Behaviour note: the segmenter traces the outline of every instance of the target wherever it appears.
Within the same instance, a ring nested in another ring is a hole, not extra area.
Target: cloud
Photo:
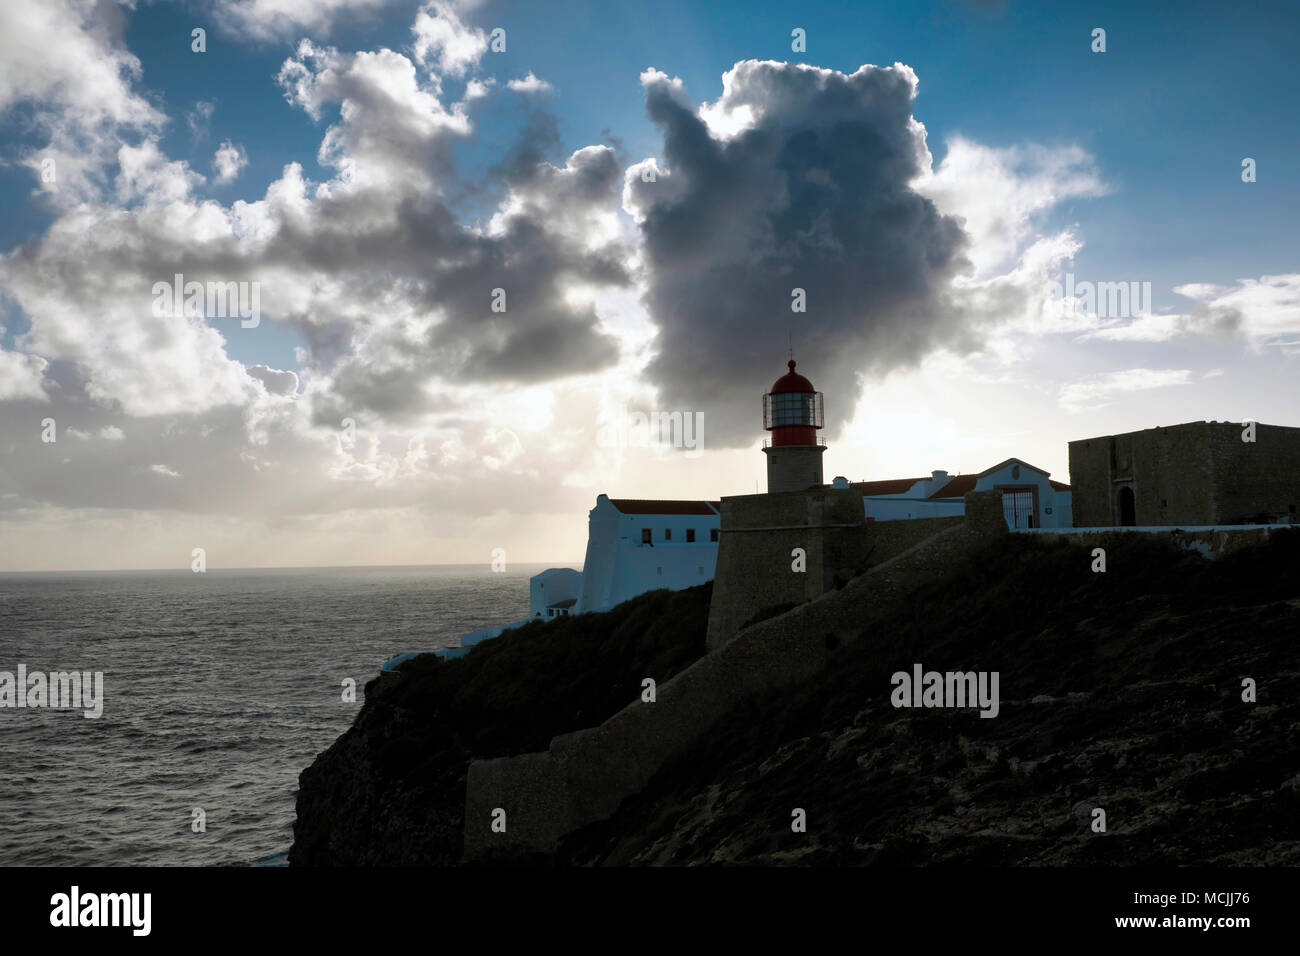
[[[246,151],[242,146],[233,144],[225,139],[214,155],[213,165],[217,173],[216,179],[217,183],[228,183],[233,181],[248,162]]]
[[[1066,412],[1075,413],[1085,410],[1106,407],[1116,396],[1128,393],[1187,384],[1191,384],[1192,374],[1191,370],[1134,368],[1084,377],[1061,385],[1058,396],[1058,403]]]
[[[7,456],[0,494],[0,520],[45,509],[123,509],[123,513],[166,510],[253,516],[276,522],[291,516],[408,508],[462,515],[532,508],[515,493],[521,481],[544,488],[552,507],[566,512],[588,506],[586,491],[564,485],[564,475],[595,455],[589,422],[599,379],[623,360],[604,296],[611,289],[634,302],[633,251],[617,207],[622,172],[611,148],[597,145],[559,154],[554,119],[534,97],[506,162],[490,172],[482,193],[497,197],[478,218],[462,222],[445,199],[476,189],[455,167],[452,145],[472,132],[469,107],[443,98],[438,78],[393,50],[347,52],[305,41],[284,61],[279,80],[286,99],[323,125],[318,156],[330,175],[314,182],[293,162],[263,192],[223,203],[202,196],[203,175],[167,155],[153,131],[128,137],[104,152],[105,187],[60,210],[48,228],[0,258],[0,290],[30,325],[0,357],[0,449],[30,448],[34,402],[72,438],[53,454]],[[155,312],[153,289],[179,275],[202,284],[257,283],[262,325],[244,329],[236,319]],[[293,370],[235,361],[279,324],[303,341]],[[342,420],[353,419],[359,437],[345,445],[339,438]],[[504,290],[505,312],[492,311],[496,288]]]
[[[488,47],[488,37],[485,31],[465,25],[452,4],[435,2],[422,6],[411,29],[415,35],[414,51],[417,63],[431,67],[440,75],[459,77],[476,66]]]
[[[530,70],[525,77],[511,80],[507,83],[507,87],[513,91],[528,94],[534,94],[552,92],[551,84],[536,77]]]
[[[756,394],[782,374],[788,334],[801,365],[828,396],[826,425],[833,430],[853,411],[861,377],[908,365],[962,333],[946,300],[951,280],[970,268],[962,226],[910,186],[929,166],[924,129],[910,114],[918,81],[904,64],[883,68],[867,65],[850,74],[798,64],[745,60],[727,72],[720,101],[697,110],[688,105],[681,83],[653,70],[643,74],[649,117],[663,132],[665,167],[653,183],[630,177],[626,184],[644,243],[648,305],[659,330],[658,353],[647,371],[662,391],[663,406],[705,412],[714,444],[732,445],[754,441]],[[793,288],[806,292],[807,313],[791,312]]]
[[[104,167],[115,159],[122,131],[148,134],[158,131],[167,118],[133,87],[142,74],[140,60],[126,49],[123,40],[125,13],[122,4],[81,0],[51,0],[39,3],[0,3],[0,116],[21,105],[30,108],[31,135],[42,142],[27,148],[15,148],[21,163],[33,171],[48,201],[60,207],[74,206],[106,187]]]
[[[948,141],[946,157],[936,170],[925,169],[912,185],[917,191],[933,200],[940,211],[959,218],[971,240],[968,255],[980,276],[1013,263],[1034,231],[1041,214],[1071,198],[1104,196],[1109,190],[1096,170],[1091,156],[1076,144],[1051,148],[1032,143],[1002,149],[987,147],[957,135]]]
[[[339,20],[352,21],[359,17],[375,14],[394,0],[216,0],[215,14],[219,23],[230,33],[245,35],[260,41],[291,39],[304,35],[321,36],[329,34]]]
[[[196,101],[193,108],[186,111],[185,117],[192,139],[196,143],[209,135],[211,118],[215,108],[215,101]]]
[[[299,384],[298,376],[292,371],[274,369],[262,364],[258,364],[246,368],[248,374],[262,383],[268,392],[279,395],[291,395],[297,392]]]
[[[49,362],[39,356],[0,349],[0,401],[25,400],[43,402],[47,400],[42,384],[43,374]]]
[[[1255,346],[1289,344],[1282,340],[1300,333],[1300,274],[1264,275],[1257,279],[1241,279],[1235,284],[1188,283],[1174,287],[1174,293],[1195,301],[1189,311],[1142,315],[1130,321],[1118,321],[1089,331],[1080,338],[1109,341],[1162,342],[1182,336],[1198,336],[1222,345],[1245,338]]]

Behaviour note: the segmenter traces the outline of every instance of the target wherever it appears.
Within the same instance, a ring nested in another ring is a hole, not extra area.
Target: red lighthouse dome
[[[805,377],[795,372],[796,362],[792,359],[787,363],[789,372],[777,380],[771,389],[771,394],[795,393],[815,393],[812,383]]]
[[[809,380],[795,371],[796,363],[792,358],[788,363],[789,372],[777,380],[769,393],[763,396],[764,428],[772,432],[771,446],[813,446],[821,445],[816,433],[824,425],[822,394],[816,391]]]

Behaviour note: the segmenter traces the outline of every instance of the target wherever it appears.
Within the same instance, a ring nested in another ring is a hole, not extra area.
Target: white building
[[[717,558],[720,523],[720,502],[677,500],[611,499],[602,493],[589,514],[589,535],[577,612],[604,611],[642,593],[660,588],[680,590],[712,580]]]
[[[712,580],[716,565],[720,524],[720,502],[681,500],[613,499],[602,493],[589,513],[589,538],[582,572],[567,568],[550,568],[530,578],[530,608],[528,618],[471,632],[461,637],[461,646],[436,652],[448,659],[461,656],[477,643],[536,620],[551,620],[572,614],[607,610],[642,593],[658,589],[681,590]]]
[[[552,619],[558,616],[566,616],[575,612],[575,606],[582,588],[582,573],[568,568],[552,568],[530,577],[530,615],[528,620],[539,618]]]
[[[861,491],[868,520],[881,521],[958,516],[964,514],[964,496],[971,491],[1001,490],[1005,514],[1010,528],[1072,528],[1071,490],[1069,485],[1050,480],[1050,474],[1017,458],[1010,458],[978,474],[952,476],[945,471],[934,471],[929,478],[899,479],[850,483],[846,479],[836,477],[834,487],[850,487]]]

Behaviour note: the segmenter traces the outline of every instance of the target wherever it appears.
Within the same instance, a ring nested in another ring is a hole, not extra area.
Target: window
[[[643,528],[641,532],[641,540],[642,544],[652,544],[651,529],[647,528]]]
[[[719,529],[715,528],[710,528],[710,542],[717,542],[719,539]]]
[[[694,543],[696,539],[696,532],[694,528],[687,528],[686,531],[686,541],[689,543]]]
[[[662,577],[662,568],[661,566],[657,568],[657,572],[658,576]]]
[[[666,528],[664,531],[664,540],[668,541],[672,540],[672,532],[671,528]]]

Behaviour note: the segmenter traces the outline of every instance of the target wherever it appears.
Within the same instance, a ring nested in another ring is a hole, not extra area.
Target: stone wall
[[[1137,529],[1126,531],[1105,529],[1055,532],[1050,533],[1050,538],[1069,540],[1092,548],[1096,547],[1109,548],[1124,534],[1140,533],[1149,534],[1167,534],[1174,543],[1188,551],[1195,551],[1204,557],[1213,559],[1265,541],[1270,533],[1276,526],[1249,526],[1236,528],[1218,528],[1206,530],[1190,530],[1174,527],[1155,532],[1147,529]]]
[[[1111,526],[1120,523],[1115,498],[1122,487],[1129,486],[1135,495],[1136,526],[1214,525],[1300,520],[1300,428],[1256,424],[1255,442],[1242,442],[1243,422],[1197,422],[1069,442],[1069,453],[1075,527]]]
[[[708,646],[711,651],[722,645],[758,614],[770,608],[803,603],[841,584],[866,567],[869,543],[861,494],[853,490],[826,488],[810,491],[728,497],[721,500],[721,531],[708,628]],[[795,570],[795,548],[804,550],[804,570]]]
[[[765,446],[763,451],[767,459],[767,493],[801,492],[823,485],[823,456],[826,449],[824,445],[787,445],[783,446]]]
[[[1214,523],[1232,524],[1256,522],[1300,521],[1300,428],[1265,425],[1255,425],[1255,442],[1242,442],[1243,425],[1238,423],[1207,424],[1207,442],[1214,468],[1213,509]]]
[[[625,798],[640,791],[667,761],[681,754],[733,708],[750,697],[811,678],[825,666],[831,648],[869,636],[891,625],[918,584],[940,578],[974,547],[994,536],[1008,533],[997,491],[968,494],[966,521],[953,523],[848,582],[842,589],[830,590],[787,612],[751,625],[660,687],[654,704],[636,701],[598,727],[556,737],[545,752],[471,762],[467,776],[464,844],[467,860],[554,849],[562,835],[610,816]],[[799,505],[785,502],[752,511],[744,499],[732,499],[734,517],[746,514],[799,517]],[[505,832],[492,831],[493,812],[505,810]]]
[[[903,519],[871,522],[867,524],[868,567],[872,567],[898,555],[942,530],[963,524],[964,518],[959,515],[950,517]]]

